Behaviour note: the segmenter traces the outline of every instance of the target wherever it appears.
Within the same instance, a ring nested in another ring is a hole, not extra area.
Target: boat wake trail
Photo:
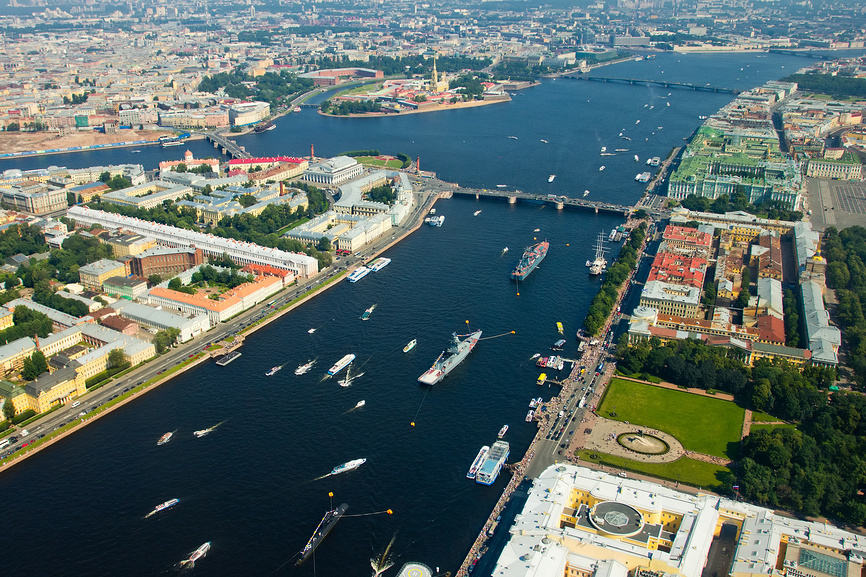
[[[383,553],[377,558],[373,558],[370,560],[373,571],[373,577],[377,577],[395,564],[390,552],[397,536],[397,532],[395,532]]]
[[[508,247],[505,247],[502,251],[500,257],[504,256],[508,251],[509,250]]]

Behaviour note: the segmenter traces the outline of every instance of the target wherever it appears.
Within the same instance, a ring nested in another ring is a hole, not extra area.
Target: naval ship
[[[311,537],[304,548],[300,551],[300,557],[295,564],[297,566],[302,564],[313,552],[320,543],[333,528],[339,520],[345,513],[348,507],[347,503],[343,503],[333,510],[327,512],[322,519]]]
[[[537,266],[545,257],[549,248],[549,244],[546,240],[526,249],[517,265],[511,274],[511,278],[522,282]]]
[[[434,385],[439,382],[458,365],[459,365],[474,348],[480,338],[482,331],[478,330],[468,335],[459,335],[452,333],[451,342],[446,350],[441,353],[431,368],[418,378],[419,382],[429,385]]]

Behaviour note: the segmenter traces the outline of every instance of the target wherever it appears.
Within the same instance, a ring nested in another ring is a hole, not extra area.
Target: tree
[[[28,381],[35,380],[40,375],[48,370],[47,360],[41,351],[35,351],[30,357],[23,359],[22,378]]]
[[[3,410],[3,414],[5,418],[10,423],[15,415],[14,405],[11,398],[6,398],[4,403]]]
[[[159,284],[163,282],[163,278],[158,274],[151,274],[148,278],[148,283],[153,286],[159,285]]]
[[[187,167],[185,163],[180,163],[172,170],[179,173],[183,173],[187,172]]]
[[[328,238],[323,236],[318,242],[316,247],[318,251],[325,252],[331,250],[331,243]]]
[[[108,368],[116,368],[122,366],[126,361],[124,354],[122,349],[118,348],[109,352],[108,359]]]
[[[251,194],[243,194],[236,199],[242,207],[247,208],[257,203],[257,199]]]
[[[179,290],[183,286],[179,277],[175,277],[170,280],[168,284],[168,288],[174,290]]]

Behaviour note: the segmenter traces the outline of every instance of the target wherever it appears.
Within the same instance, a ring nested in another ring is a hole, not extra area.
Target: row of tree
[[[599,291],[591,303],[583,324],[584,329],[591,335],[596,335],[604,325],[605,321],[613,310],[618,296],[619,289],[634,269],[637,262],[638,252],[642,245],[646,229],[646,223],[642,223],[632,231],[629,239],[622,247],[615,263],[607,268],[604,280]]]
[[[797,82],[799,91],[813,91],[825,94],[837,96],[847,96],[861,98],[866,96],[866,79],[852,77],[850,76],[815,73],[813,74],[795,74],[782,79],[787,82]]]
[[[284,70],[278,73],[270,72],[260,76],[254,77],[243,71],[226,72],[204,77],[197,88],[202,92],[215,93],[222,88],[226,95],[232,98],[251,99],[274,104],[290,100],[296,95],[313,88],[313,80],[305,78],[300,78],[294,74]]]
[[[826,277],[828,285],[836,290],[837,305],[836,316],[841,327],[844,341],[847,351],[847,364],[852,368],[857,386],[862,390],[866,389],[866,317],[863,312],[866,307],[866,251],[866,228],[859,226],[853,226],[838,232],[834,227],[827,228],[823,240],[823,254],[828,262]]]
[[[750,203],[744,192],[738,191],[731,196],[721,195],[714,200],[694,195],[689,195],[680,203],[683,207],[693,211],[710,212],[721,214],[731,211],[742,211],[771,219],[789,221],[800,221],[803,217],[803,212],[790,210],[780,201],[770,200],[755,204]]]
[[[23,306],[16,306],[13,312],[13,321],[14,325],[0,332],[0,344],[5,344],[24,337],[33,337],[35,334],[42,338],[47,337],[52,331],[53,322],[46,315]]]
[[[322,102],[320,109],[323,113],[337,115],[345,115],[382,112],[382,104],[378,100],[374,101],[370,100],[347,100],[333,101],[329,99]]]
[[[372,201],[386,204],[393,205],[396,200],[397,195],[393,188],[387,184],[382,186],[374,187],[367,193],[367,197]]]

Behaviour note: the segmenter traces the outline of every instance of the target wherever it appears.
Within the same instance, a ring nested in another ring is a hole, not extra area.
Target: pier
[[[563,78],[610,83],[621,83],[634,85],[659,86],[669,88],[673,88],[721,93],[740,94],[742,90],[728,88],[705,85],[702,86],[690,83],[673,82],[660,80],[655,80],[628,78],[588,76],[572,74],[570,75],[564,75]]]
[[[517,191],[456,188],[450,192],[455,195],[473,196],[477,199],[484,197],[506,199],[509,204],[514,204],[518,201],[522,201],[537,204],[549,205],[559,209],[567,207],[594,211],[595,213],[604,212],[621,215],[627,218],[632,213],[633,207],[596,201],[560,196],[536,194]]]

